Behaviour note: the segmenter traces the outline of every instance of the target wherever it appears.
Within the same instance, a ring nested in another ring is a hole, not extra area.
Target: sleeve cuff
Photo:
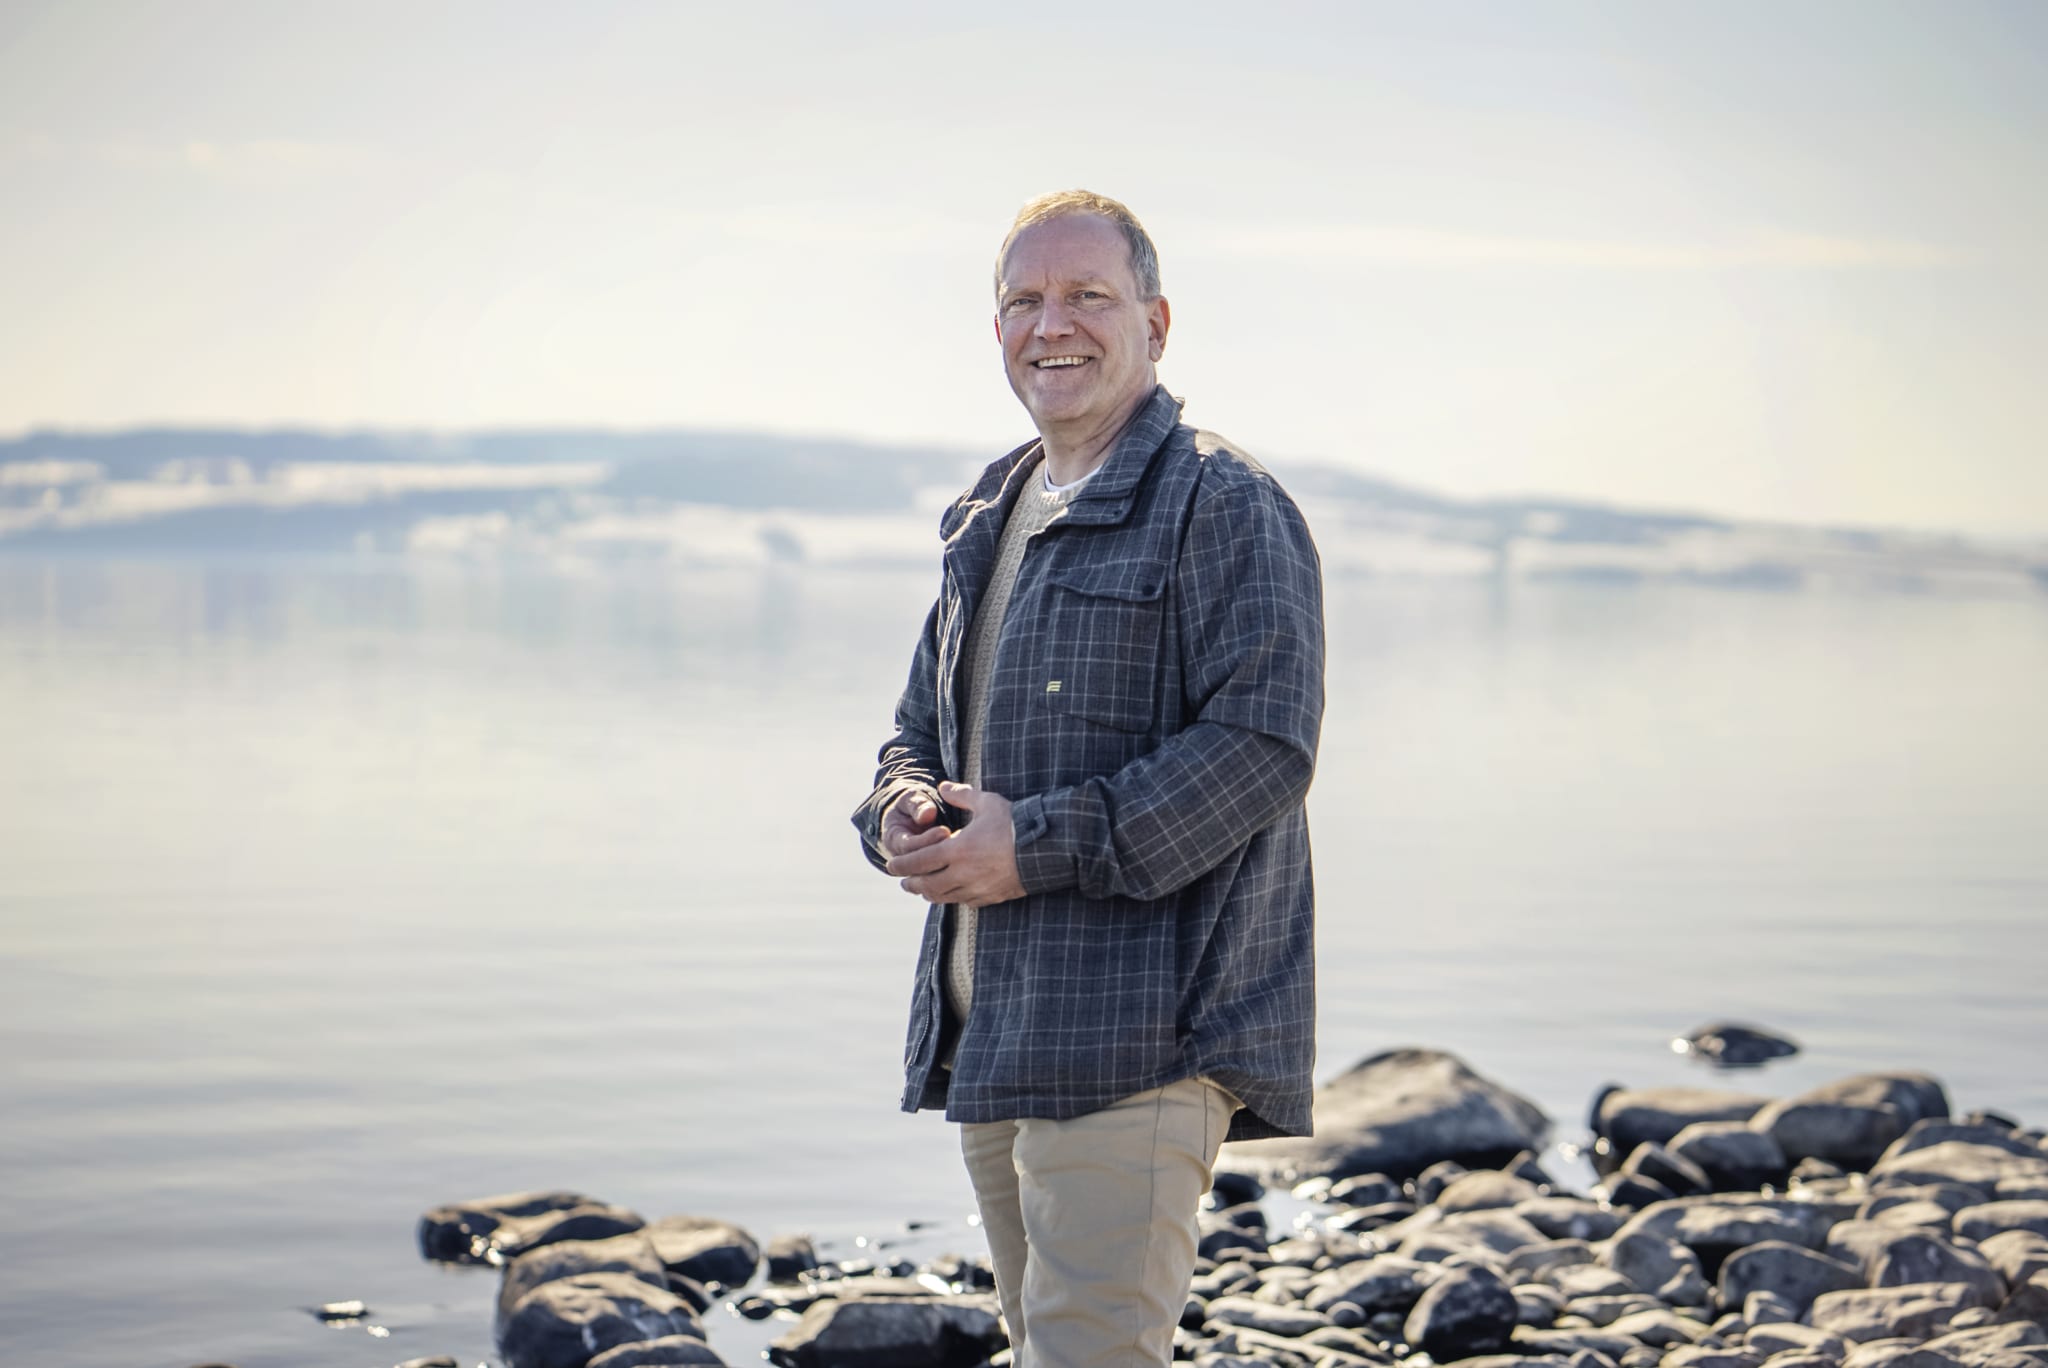
[[[1064,849],[1052,830],[1047,807],[1047,794],[1032,794],[1014,802],[1011,811],[1017,868],[1020,881],[1029,895],[1073,886],[1078,880],[1071,852]]]

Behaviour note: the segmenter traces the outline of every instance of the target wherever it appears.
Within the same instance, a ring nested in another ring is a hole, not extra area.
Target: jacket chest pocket
[[[1048,635],[1043,656],[1045,705],[1053,714],[1077,717],[1125,732],[1149,732],[1157,716],[1161,685],[1160,655],[1164,631],[1166,564],[1152,559],[1127,559],[1059,565],[1048,572]]]

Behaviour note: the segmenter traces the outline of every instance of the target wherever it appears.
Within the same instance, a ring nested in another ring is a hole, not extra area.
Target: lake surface
[[[573,1187],[646,1213],[720,1215],[767,1236],[809,1231],[849,1255],[863,1236],[979,1248],[951,1128],[895,1111],[904,1015],[922,908],[862,862],[845,815],[861,795],[935,577],[898,571],[520,571],[404,563],[0,561],[0,1294],[0,1337],[10,1361],[54,1365],[379,1365],[437,1352],[486,1363],[494,1275],[421,1264],[413,1224],[429,1205],[529,1187]],[[1947,1081],[1954,1103],[2048,1121],[2048,709],[2048,601],[1351,580],[1329,586],[1330,706],[1311,812],[1318,858],[1321,1076],[1395,1044],[1443,1046],[1542,1104],[1570,1138],[1601,1083],[1717,1082],[1667,1048],[1670,1037],[1718,1016],[1753,1019],[1791,1033],[1806,1053],[1732,1086],[1784,1093],[1859,1068],[1926,1068]],[[359,1296],[389,1338],[317,1325],[302,1307]],[[714,1315],[714,1342],[742,1363],[772,1329]]]

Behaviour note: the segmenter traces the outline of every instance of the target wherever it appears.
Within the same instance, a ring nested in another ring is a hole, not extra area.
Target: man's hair
[[[1116,226],[1125,238],[1140,298],[1149,301],[1162,295],[1157,250],[1138,218],[1121,202],[1087,190],[1076,189],[1045,194],[1030,200],[1019,210],[1000,248],[995,266],[995,288],[999,297],[1002,289],[1002,272],[1009,250],[1020,233],[1033,226],[1064,217],[1088,215],[1102,217]]]

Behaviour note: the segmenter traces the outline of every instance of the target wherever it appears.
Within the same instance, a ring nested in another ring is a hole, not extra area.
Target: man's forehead
[[[1118,226],[1097,214],[1072,214],[1034,224],[1016,233],[1001,262],[1001,283],[1004,290],[1036,284],[1047,278],[1064,283],[1108,282],[1130,284],[1135,280],[1128,244]]]

